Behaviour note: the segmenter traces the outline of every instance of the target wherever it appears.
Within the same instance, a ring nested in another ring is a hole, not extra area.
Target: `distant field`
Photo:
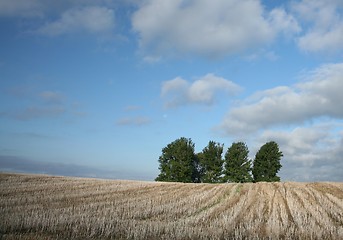
[[[343,183],[275,183],[221,184],[198,184],[164,183],[132,181],[103,180],[33,175],[0,174],[0,239],[269,239],[343,239]]]

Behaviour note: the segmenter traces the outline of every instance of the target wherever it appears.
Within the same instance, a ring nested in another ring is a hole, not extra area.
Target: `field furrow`
[[[262,183],[194,184],[108,180],[16,174],[0,174],[0,239],[7,239],[343,239],[343,183]]]

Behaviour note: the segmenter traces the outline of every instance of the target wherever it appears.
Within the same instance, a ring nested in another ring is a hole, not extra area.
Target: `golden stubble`
[[[343,183],[322,182],[318,183],[298,183],[292,182],[270,183],[260,183],[196,184],[109,180],[17,174],[0,174],[0,236],[4,239],[343,239]]]

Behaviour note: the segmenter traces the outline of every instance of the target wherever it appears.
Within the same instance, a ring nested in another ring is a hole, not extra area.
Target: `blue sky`
[[[111,178],[152,180],[158,175],[158,159],[164,146],[180,137],[191,138],[196,145],[196,152],[200,152],[211,139],[224,144],[226,149],[235,141],[246,141],[252,159],[261,145],[272,140],[278,142],[284,155],[280,176],[283,181],[343,181],[341,170],[343,166],[343,104],[343,3],[339,0],[260,1],[256,0],[197,0],[129,0],[73,0],[48,1],[44,0],[0,0],[0,170]]]

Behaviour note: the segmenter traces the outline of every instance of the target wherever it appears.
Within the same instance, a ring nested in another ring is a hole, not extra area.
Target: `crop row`
[[[0,174],[0,233],[3,239],[63,239],[67,238],[82,239],[245,239],[343,239],[343,183],[270,183],[194,184],[151,182],[108,180],[43,176],[39,175]]]

